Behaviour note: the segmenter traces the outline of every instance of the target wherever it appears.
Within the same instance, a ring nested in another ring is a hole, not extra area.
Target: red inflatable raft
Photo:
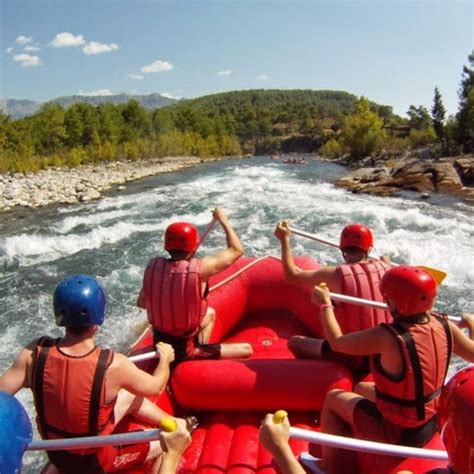
[[[336,387],[351,390],[354,382],[350,370],[336,362],[294,358],[287,348],[287,340],[294,334],[322,336],[322,330],[308,290],[288,284],[284,280],[281,261],[273,256],[258,259],[243,258],[226,271],[211,281],[210,305],[216,309],[217,320],[210,342],[249,341],[255,352],[250,360],[215,360],[182,362],[175,370],[170,381],[170,389],[157,401],[162,408],[177,416],[196,414],[200,423],[192,436],[192,443],[185,453],[180,468],[181,473],[219,474],[223,473],[242,474],[256,473],[267,474],[279,472],[269,453],[258,443],[258,427],[265,413],[281,409],[288,410],[291,426],[318,431],[319,416],[327,391]],[[359,458],[359,473],[395,473],[404,469],[417,473],[425,473],[435,468],[446,467],[446,461],[421,460],[360,453]],[[318,456],[319,446],[309,448],[307,441],[291,439],[291,445],[295,455],[308,450]],[[133,353],[148,352],[153,348],[149,331],[135,345]],[[302,257],[295,260],[300,267],[317,269],[320,265],[313,259]],[[132,420],[128,420],[119,427],[125,431],[141,428]],[[437,434],[426,448],[445,449]],[[140,364],[146,370],[152,370],[157,362],[149,361]],[[348,466],[347,472],[356,473],[356,466]],[[138,468],[130,472],[145,472]]]

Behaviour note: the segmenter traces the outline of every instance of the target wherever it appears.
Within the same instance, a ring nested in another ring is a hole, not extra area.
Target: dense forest
[[[180,102],[170,106],[149,111],[133,100],[120,105],[76,103],[66,108],[54,103],[45,103],[35,115],[15,120],[0,112],[0,172],[17,171],[34,171],[50,166],[75,166],[86,163],[127,159],[133,160],[164,156],[192,155],[202,157],[241,155],[245,153],[312,152],[331,158],[346,156],[355,162],[364,156],[386,154],[396,156],[406,150],[428,145],[433,146],[439,156],[474,151],[474,51],[463,69],[459,92],[459,110],[457,114],[446,119],[440,91],[435,87],[432,107],[430,111],[425,107],[412,105],[407,112],[408,118],[402,118],[393,114],[391,107],[374,103],[365,98],[338,91],[282,90],[255,90],[228,92]]]

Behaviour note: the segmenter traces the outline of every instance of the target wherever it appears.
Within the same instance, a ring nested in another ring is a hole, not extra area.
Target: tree
[[[135,139],[151,136],[153,131],[152,124],[150,116],[144,108],[135,100],[131,100],[123,106],[121,111],[124,124],[122,131],[121,141],[123,142],[137,140]]]
[[[84,126],[83,119],[82,115],[78,106],[80,104],[73,104],[65,113],[65,117],[64,122],[66,130],[67,136],[67,142],[68,146],[72,148],[82,145],[82,139],[84,131]]]
[[[100,143],[99,130],[99,126],[100,126],[98,113],[96,107],[86,103],[81,104],[77,104],[81,106],[81,110],[83,121],[84,126],[83,137],[83,146],[93,145],[97,145]]]
[[[100,129],[100,137],[102,143],[117,144],[119,140],[122,127],[123,127],[123,117],[118,107],[112,104],[105,103],[98,106],[97,111],[99,117]]]
[[[170,114],[166,110],[160,109],[155,109],[152,115],[152,120],[154,131],[157,136],[171,132],[174,128],[173,120]]]
[[[469,152],[474,150],[474,99],[473,95],[474,87],[474,49],[468,57],[469,64],[464,66],[460,88],[458,92],[459,100],[459,110],[457,115],[458,123],[459,142],[463,147],[465,152]]]
[[[407,113],[409,117],[409,123],[410,127],[419,130],[426,130],[431,127],[432,120],[428,111],[425,106],[421,106],[417,107],[411,104]]]
[[[383,128],[383,121],[378,114],[371,110],[369,101],[362,96],[356,103],[356,110],[354,114],[349,116],[345,119],[341,134],[341,139],[342,143],[349,151],[352,158],[355,159],[370,155],[379,150],[383,141],[386,137],[386,133]]]
[[[0,150],[7,145],[7,135],[10,128],[10,116],[0,111]]]
[[[39,112],[33,117],[32,130],[36,152],[41,155],[45,155],[52,154],[60,149],[65,143],[67,136],[64,124],[65,113],[63,108],[59,105],[52,103],[46,103],[41,108]]]
[[[446,111],[444,107],[439,89],[435,86],[434,92],[433,105],[431,109],[433,127],[435,131],[437,138],[441,141],[444,136],[444,124]]]

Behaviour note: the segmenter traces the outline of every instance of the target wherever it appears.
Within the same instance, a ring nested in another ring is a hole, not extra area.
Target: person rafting
[[[311,288],[324,281],[331,292],[383,302],[383,298],[378,287],[381,279],[389,267],[388,258],[378,259],[368,257],[374,243],[372,231],[366,226],[356,223],[346,225],[341,232],[339,246],[345,263],[338,266],[327,266],[317,270],[301,269],[294,262],[290,241],[291,231],[285,220],[277,224],[275,235],[281,243],[281,256],[286,281]],[[296,357],[305,358],[328,358],[337,360],[343,363],[360,375],[364,375],[368,370],[368,360],[360,357],[349,357],[344,354],[334,353],[327,342],[322,339],[296,335],[291,337],[288,342],[288,347]],[[372,327],[384,322],[391,322],[392,318],[389,312],[385,310],[351,305],[344,302],[335,308],[336,316],[342,327],[343,332],[347,333]]]
[[[0,389],[14,395],[22,388],[32,389],[37,416],[38,429],[43,439],[58,439],[111,434],[118,423],[129,414],[153,426],[159,426],[161,421],[170,416],[145,397],[158,396],[165,390],[169,376],[169,366],[174,358],[174,351],[170,345],[162,343],[156,346],[160,361],[152,375],[139,369],[124,355],[97,346],[95,340],[98,328],[103,324],[105,317],[106,296],[102,287],[91,275],[77,274],[65,279],[56,286],[53,299],[56,324],[65,328],[65,336],[55,339],[45,336],[34,340],[21,350],[10,367],[0,378]],[[159,458],[162,452],[160,440],[144,443],[72,450],[54,450],[47,453],[51,463],[64,474],[113,472],[135,464],[155,463],[154,472],[158,469]],[[179,432],[186,437],[186,420],[175,419]]]
[[[312,301],[319,306],[324,332],[332,350],[352,355],[370,356],[370,368],[373,382],[364,382],[364,397],[357,393],[336,389],[329,391],[324,402],[321,418],[322,432],[333,434],[355,436],[362,439],[419,447],[425,445],[437,431],[436,418],[441,390],[446,376],[452,351],[469,362],[474,362],[474,315],[464,313],[463,322],[470,330],[470,339],[444,315],[431,311],[437,292],[437,284],[431,274],[420,268],[408,266],[398,266],[387,271],[380,282],[380,290],[393,316],[393,322],[381,324],[366,330],[343,334],[334,313],[328,288],[322,285],[314,288]],[[324,469],[332,473],[344,472],[349,452],[324,445],[322,449]]]
[[[305,474],[306,472],[292,451],[289,443],[290,435],[290,423],[286,415],[281,422],[275,423],[273,413],[267,413],[261,422],[259,430],[259,441],[272,455],[282,474]]]
[[[201,259],[194,258],[194,254],[199,244],[199,232],[193,224],[186,222],[175,222],[167,227],[164,238],[164,248],[171,255],[169,259],[158,257],[150,260],[144,273],[143,282],[137,301],[137,306],[147,311],[148,322],[152,325],[154,342],[164,341],[174,346],[176,363],[186,359],[241,358],[250,357],[253,351],[251,345],[246,343],[208,344],[216,318],[215,310],[207,305],[208,283],[210,278],[226,269],[243,255],[244,249],[224,210],[217,208],[213,211],[213,217],[220,223],[226,234],[227,247],[210,256],[206,256]]]
[[[474,408],[474,366],[468,366],[456,373],[442,389],[438,414],[438,427],[448,454],[449,462],[448,469],[436,470],[431,474],[472,474],[474,470],[474,429],[472,421],[472,415]]]
[[[32,439],[32,428],[30,420],[23,405],[12,395],[4,391],[0,391],[0,473],[20,473],[22,464],[23,453]]]

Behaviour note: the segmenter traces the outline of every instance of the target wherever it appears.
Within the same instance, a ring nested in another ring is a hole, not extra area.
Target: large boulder
[[[446,163],[437,163],[432,165],[432,170],[436,188],[437,191],[443,193],[455,193],[461,190],[463,186],[461,179],[457,172],[452,163],[444,162]]]
[[[338,180],[336,186],[342,187],[356,193],[366,193],[386,196],[394,194],[402,190],[418,191],[424,195],[433,192],[445,193],[458,196],[466,200],[473,200],[474,190],[468,186],[474,182],[474,155],[456,159],[428,160],[412,157],[398,160],[393,166],[388,166],[386,162],[382,165],[370,168],[361,168],[351,172]]]
[[[455,160],[454,165],[461,179],[464,186],[472,186],[474,183],[474,155],[471,155]]]

